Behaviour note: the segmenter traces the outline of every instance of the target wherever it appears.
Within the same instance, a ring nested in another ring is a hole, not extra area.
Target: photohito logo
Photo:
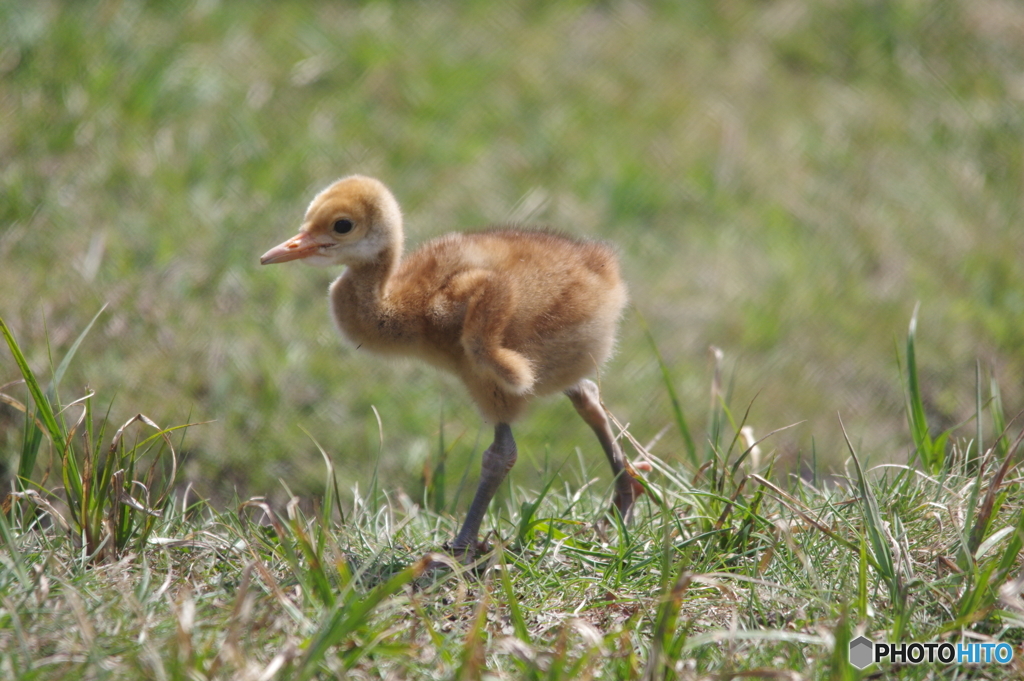
[[[1014,648],[1006,642],[992,643],[953,643],[949,642],[907,643],[875,643],[862,635],[849,642],[849,662],[858,669],[864,669],[873,663],[879,663],[887,660],[892,663],[920,664],[927,662],[947,665],[958,664],[1007,664],[1014,658]]]

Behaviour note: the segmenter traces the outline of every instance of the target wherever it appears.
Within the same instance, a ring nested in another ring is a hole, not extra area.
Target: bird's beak
[[[270,264],[290,261],[305,258],[318,252],[320,245],[312,236],[305,232],[300,233],[266,252],[260,259],[261,264]]]

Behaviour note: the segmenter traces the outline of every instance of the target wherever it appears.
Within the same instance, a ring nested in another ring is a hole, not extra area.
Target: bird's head
[[[397,202],[389,190],[379,181],[368,177],[353,175],[337,181],[315,196],[305,214],[304,220],[297,235],[270,250],[261,257],[261,264],[270,264],[302,259],[308,264],[320,266],[370,264],[385,258],[395,259],[399,257],[403,238],[401,213]]]

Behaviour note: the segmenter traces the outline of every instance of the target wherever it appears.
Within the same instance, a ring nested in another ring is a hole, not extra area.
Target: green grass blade
[[[968,470],[975,470],[981,458],[984,454],[985,450],[983,442],[983,412],[982,389],[982,376],[980,360],[976,360],[975,375],[976,382],[975,399],[975,417],[976,433],[974,447],[967,459]]]
[[[992,576],[997,567],[996,562],[990,562],[972,577],[958,605],[957,620],[974,620],[981,619],[986,613],[981,611],[986,610],[994,602],[994,594],[991,588]]]
[[[987,535],[988,531],[1001,503],[1001,496],[999,492],[1006,474],[1012,464],[1013,456],[1024,441],[1024,431],[1022,431],[1005,457],[1000,467],[989,482],[987,491],[977,512],[976,519],[969,538],[968,551],[970,555],[974,556],[978,548]]]
[[[500,567],[500,579],[516,636],[525,643],[530,644],[531,640],[528,626],[520,608],[518,599],[515,594],[509,573],[508,564],[505,559],[506,554],[503,546],[499,545],[495,548],[497,549]]]
[[[35,419],[26,414],[25,426],[23,432],[23,438],[18,467],[19,486],[23,485],[23,481],[31,480],[36,463],[40,446],[42,442],[43,432],[39,427]],[[40,413],[37,408],[36,414]]]
[[[1017,522],[1013,532],[1009,539],[1001,557],[1000,558],[998,576],[1000,580],[1004,579],[1016,565],[1017,558],[1024,544],[1024,509],[1018,513]]]
[[[867,621],[868,613],[868,570],[867,547],[866,543],[862,534],[861,538],[858,565],[857,594],[857,613],[859,620],[863,622]]]
[[[681,639],[676,638],[677,624],[683,597],[691,583],[692,575],[684,566],[671,587],[663,589],[655,619],[651,642],[651,649],[644,678],[663,678],[666,672],[673,667],[670,652],[673,648],[681,649],[685,644],[685,634],[680,634]]]
[[[406,568],[383,584],[373,589],[368,595],[361,599],[349,600],[336,606],[331,615],[310,644],[302,664],[299,679],[304,680],[311,678],[316,672],[319,664],[331,647],[340,643],[349,635],[367,623],[369,615],[383,600],[390,597],[425,571],[430,561],[431,556],[425,556],[416,563]]]
[[[319,602],[328,608],[334,607],[335,601],[335,594],[323,558],[322,552],[318,551],[317,547],[303,526],[303,516],[297,512],[292,513],[290,508],[289,526],[291,530],[291,535],[305,559],[306,568],[299,567],[303,574],[303,579]]]
[[[426,487],[425,492],[426,499],[429,508],[438,513],[442,513],[445,506],[446,492],[445,488],[446,478],[446,462],[448,451],[445,445],[445,427],[443,406],[442,406],[439,419],[438,450],[438,460]]]
[[[22,588],[27,592],[31,587],[31,581],[23,559],[15,544],[15,539],[7,517],[5,513],[0,512],[0,538],[3,539],[2,546],[6,548],[6,554],[10,560],[10,566],[13,570]]]
[[[548,493],[562,466],[558,469],[552,474],[548,476],[547,482],[533,501],[524,501],[520,506],[520,519],[517,530],[517,540],[520,546],[526,547],[533,533],[533,529],[542,521],[534,519],[535,513]]]
[[[919,456],[926,469],[933,473],[938,473],[942,463],[936,458],[932,440],[928,432],[927,421],[919,382],[915,346],[917,319],[920,303],[915,306],[909,326],[906,345],[907,377],[907,384],[909,408],[908,412],[912,437]]]
[[[675,390],[671,375],[662,355],[645,320],[637,309],[636,314],[644,334],[654,353],[660,369],[664,383],[670,399],[676,424],[683,438],[691,464],[695,469],[699,467],[697,449],[683,412],[680,400]]]
[[[839,617],[839,623],[833,628],[834,645],[830,661],[831,673],[829,677],[830,681],[852,681],[859,677],[849,660],[849,645],[852,638],[851,624],[847,607],[843,605]]]
[[[18,469],[19,480],[30,480],[35,466],[42,437],[42,433],[33,419],[29,418],[26,423]],[[54,373],[53,380],[45,392],[46,402],[52,415],[59,384],[81,344],[102,312],[107,308],[105,304],[75,340]],[[24,377],[28,366],[23,357],[19,361],[20,349],[15,353],[16,342],[1,318],[0,325]],[[51,424],[47,423],[39,400],[30,386],[36,405],[36,414],[42,418],[52,436],[53,432]],[[25,383],[29,384],[28,376]]]
[[[998,383],[994,377],[990,381],[990,390],[991,398],[989,410],[993,426],[993,433],[998,433],[997,439],[995,444],[1001,456],[1005,456],[1008,450],[1009,444],[1006,432],[1006,420],[1001,397],[1001,392]]]
[[[0,316],[0,331],[3,335],[24,379],[36,406],[38,416],[46,428],[53,444],[58,447],[64,442],[65,438],[62,430],[57,421],[50,402],[45,396],[34,374],[31,370],[12,333]],[[20,464],[19,471],[23,468]]]
[[[862,500],[864,511],[864,518],[869,540],[880,575],[885,581],[889,587],[891,597],[894,604],[898,602],[899,584],[891,549],[885,535],[883,522],[876,497],[864,474],[863,468],[846,432],[845,428],[840,417],[840,424],[850,453],[855,464],[859,492]]]
[[[49,391],[52,400],[66,371],[82,343],[102,313],[106,310],[107,304],[104,304],[101,308],[90,321],[72,344],[55,371],[52,383]]]

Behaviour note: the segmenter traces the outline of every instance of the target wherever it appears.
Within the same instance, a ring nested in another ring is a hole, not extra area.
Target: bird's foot
[[[636,499],[645,493],[645,489],[639,481],[631,476],[625,477],[629,474],[624,473],[623,476],[628,484],[620,486],[622,489],[617,489],[613,497],[611,512],[617,512],[624,522],[628,523],[632,517],[633,507]]]
[[[467,546],[455,546],[447,542],[441,547],[443,554],[436,554],[429,567],[432,571],[453,569],[460,565],[464,567],[472,566],[476,562],[478,557],[490,552],[491,546],[485,541],[479,541]]]
[[[635,501],[646,492],[646,488],[639,480],[638,471],[650,472],[652,468],[648,462],[639,462],[631,465],[627,460],[625,469],[616,482],[616,491],[613,498],[611,513],[618,513],[625,523],[630,522]]]

